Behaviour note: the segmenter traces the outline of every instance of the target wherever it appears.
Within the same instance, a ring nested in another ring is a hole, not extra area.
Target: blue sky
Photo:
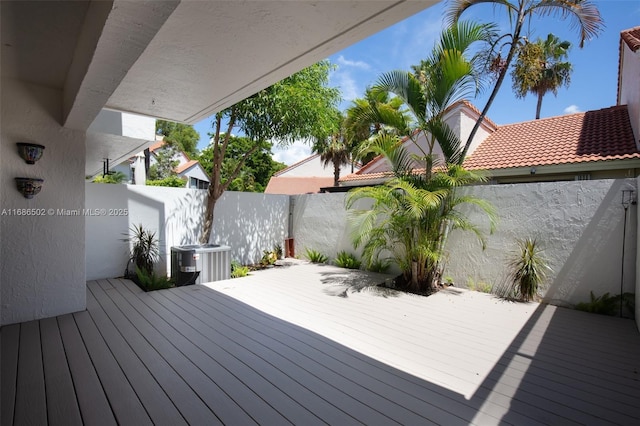
[[[586,42],[584,48],[580,49],[577,31],[570,26],[570,21],[552,17],[535,20],[528,29],[530,39],[545,38],[547,34],[552,33],[573,44],[568,59],[573,65],[570,87],[559,89],[557,97],[552,94],[545,96],[542,106],[541,118],[608,107],[616,104],[620,31],[640,25],[640,0],[597,0],[596,3],[604,20],[605,28],[598,38]],[[330,85],[340,88],[343,99],[341,109],[347,108],[352,100],[362,96],[366,87],[374,84],[382,73],[395,69],[406,70],[427,56],[443,28],[442,17],[446,2],[441,2],[436,5],[341,51],[328,58],[337,67],[330,77]],[[535,98],[529,95],[524,99],[516,99],[511,89],[511,82],[508,76],[487,115],[498,124],[506,124],[532,120],[535,116]],[[507,23],[501,11],[489,5],[478,5],[465,12],[463,19],[484,22]],[[275,159],[290,165],[309,155],[310,149],[302,141],[287,147],[274,149]],[[210,130],[211,120],[205,119],[194,126],[201,136],[200,149],[208,144],[207,134]],[[484,106],[489,90],[470,101],[480,109]]]

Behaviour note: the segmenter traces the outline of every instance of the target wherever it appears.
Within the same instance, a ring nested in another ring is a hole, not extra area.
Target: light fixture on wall
[[[42,145],[22,142],[18,142],[17,144],[19,155],[25,160],[27,164],[33,164],[41,158],[43,154],[45,147]]]
[[[536,173],[536,168],[534,167],[533,166],[530,170],[530,174],[533,175],[537,174]]]
[[[37,195],[41,190],[44,179],[37,178],[17,177],[15,179],[18,191],[22,194],[25,198],[30,199]]]

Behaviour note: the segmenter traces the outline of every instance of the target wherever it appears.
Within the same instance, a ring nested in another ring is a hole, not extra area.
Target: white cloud
[[[359,68],[364,70],[368,70],[372,67],[369,64],[363,61],[357,60],[358,61],[350,60],[346,59],[343,55],[340,55],[337,60],[338,64],[348,67],[352,67]]]
[[[576,113],[581,112],[581,109],[576,105],[570,105],[564,109],[564,113],[567,114],[572,114]]]
[[[342,71],[338,70],[333,72],[330,77],[331,82],[331,86],[339,88],[343,99],[347,101],[350,101],[355,99],[362,95],[363,91],[358,87],[358,83],[356,81],[348,71]]]
[[[311,149],[309,145],[303,141],[296,141],[292,144],[287,146],[274,146],[272,158],[276,161],[281,162],[289,166],[310,156],[311,154]]]

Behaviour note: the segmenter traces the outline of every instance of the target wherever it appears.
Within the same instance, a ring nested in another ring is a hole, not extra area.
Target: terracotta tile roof
[[[332,186],[334,182],[333,177],[279,177],[273,176],[270,180],[264,192],[270,194],[277,194],[292,195],[314,193],[320,192],[320,188],[325,187]]]
[[[187,162],[182,164],[175,167],[175,171],[178,175],[179,174],[187,170],[193,166],[200,163],[196,160],[190,160]]]
[[[640,26],[638,26],[633,28],[621,31],[621,40],[625,42],[631,51],[636,52],[640,49]]]
[[[152,152],[156,151],[157,150],[164,146],[165,142],[162,140],[156,142],[149,147],[149,151]]]
[[[465,160],[464,166],[469,169],[496,169],[591,162],[622,159],[640,158],[640,153],[636,146],[626,105],[622,105],[604,109],[501,126],[482,143],[473,154]]]

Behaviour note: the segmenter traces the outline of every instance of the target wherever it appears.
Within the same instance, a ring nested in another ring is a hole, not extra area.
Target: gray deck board
[[[41,345],[39,322],[32,321],[21,324],[20,337],[19,360],[17,368],[20,379],[17,384],[14,420],[15,424],[30,425],[38,425],[47,423],[46,397]]]
[[[99,280],[87,283],[87,311],[1,328],[1,424],[105,424],[269,424],[373,424],[513,425],[640,424],[640,336],[633,322],[544,305],[503,302],[481,293],[450,289],[428,298],[358,289],[367,274],[327,266],[301,265],[258,272],[247,278],[146,293],[126,279]]]
[[[47,403],[47,415],[49,424],[65,426],[82,425],[82,419],[79,407],[76,399],[66,397],[75,394],[73,383],[56,318],[50,318],[40,321],[42,347]]]

